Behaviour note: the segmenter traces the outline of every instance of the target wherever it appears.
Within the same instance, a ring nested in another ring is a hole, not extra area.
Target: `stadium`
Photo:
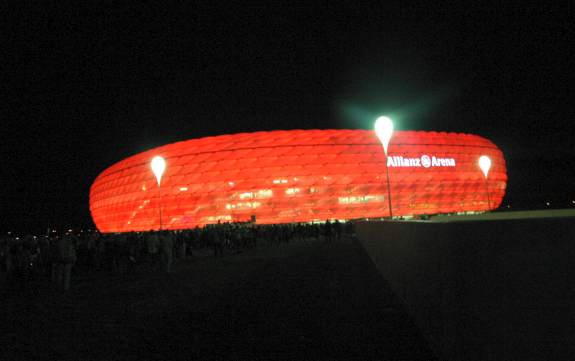
[[[503,199],[507,182],[506,165],[502,152],[489,139],[469,134],[415,131],[395,131],[389,145],[387,158],[375,132],[366,130],[290,130],[234,134],[194,139],[161,146],[127,158],[104,170],[94,181],[90,190],[90,211],[95,224],[101,232],[145,231],[155,229],[185,229],[221,222],[242,222],[251,221],[261,224],[342,220],[389,217],[391,212],[394,217],[414,217],[433,214],[483,212],[497,208]],[[149,163],[156,156],[164,157],[166,165],[161,182],[157,182]],[[478,160],[483,154],[491,158],[491,167],[486,177],[479,167]]]

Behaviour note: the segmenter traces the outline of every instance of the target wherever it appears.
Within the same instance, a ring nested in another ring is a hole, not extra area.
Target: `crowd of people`
[[[85,275],[103,273],[108,273],[120,275],[138,272],[172,272],[174,261],[194,257],[195,253],[213,253],[213,257],[220,257],[226,253],[237,253],[263,245],[274,245],[299,240],[322,239],[329,241],[353,232],[351,223],[341,223],[337,221],[312,224],[290,224],[258,225],[251,223],[221,223],[185,230],[118,233],[100,233],[96,231],[68,231],[61,234],[53,230],[42,236],[25,235],[21,237],[10,234],[0,237],[0,283],[8,287],[25,288],[34,281],[50,280],[54,287],[66,292],[70,287],[72,273]]]

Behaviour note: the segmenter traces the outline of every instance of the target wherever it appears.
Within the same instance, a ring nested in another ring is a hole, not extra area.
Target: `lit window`
[[[180,187],[180,189],[179,190],[183,192],[184,191],[188,191],[188,187]]]
[[[239,196],[240,199],[250,199],[257,198],[255,199],[267,198],[272,197],[273,193],[272,190],[266,189],[261,189],[263,190],[259,190],[256,192],[249,192],[241,193]]]
[[[258,202],[241,202],[237,204],[237,208],[240,209],[252,208],[256,208],[261,204]]]
[[[242,209],[251,209],[259,207],[262,204],[259,202],[239,202],[235,204],[226,204],[225,208],[228,210],[237,209],[241,210]]]
[[[257,195],[259,196],[256,198],[267,198],[272,197],[273,193],[272,190],[268,189],[261,189],[263,190],[259,190]]]
[[[285,193],[288,195],[294,195],[300,192],[300,189],[298,188],[290,188],[286,189]]]
[[[209,216],[204,219],[209,222],[226,221],[231,221],[232,219],[231,215],[219,215],[215,216]]]
[[[239,196],[240,199],[249,199],[253,198],[253,193],[251,192],[244,192],[246,193],[241,193]]]
[[[364,196],[353,196],[339,197],[337,201],[341,204],[358,204],[362,203],[383,202],[384,200],[384,196],[382,195],[368,195]]]

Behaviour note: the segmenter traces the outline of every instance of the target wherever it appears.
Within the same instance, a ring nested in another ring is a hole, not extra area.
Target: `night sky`
[[[570,54],[575,38],[573,5],[550,1],[535,5],[507,6],[504,2],[475,7],[464,1],[460,7],[448,7],[432,0],[423,5],[378,5],[358,1],[343,5],[330,1],[286,2],[282,5],[248,5],[244,2],[164,2],[82,1],[75,5],[20,1],[5,1],[0,11],[2,41],[0,121],[1,139],[0,230],[44,231],[47,227],[92,227],[88,204],[89,186],[101,171],[123,158],[159,145],[197,137],[262,130],[336,128],[371,129],[376,115],[391,114],[398,130],[429,130],[471,133],[490,138],[503,152],[507,161],[509,181],[504,205],[511,204],[513,209],[542,208],[548,199],[552,208],[568,208],[575,197],[575,147],[571,139],[575,133],[574,68]]]

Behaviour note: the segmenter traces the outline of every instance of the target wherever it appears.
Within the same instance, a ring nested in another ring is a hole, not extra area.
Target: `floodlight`
[[[483,173],[485,177],[486,179],[491,165],[491,161],[489,157],[484,155],[479,158],[479,166]]]
[[[376,119],[374,127],[376,134],[383,146],[386,158],[385,162],[386,168],[387,188],[388,194],[388,200],[389,212],[390,218],[393,218],[392,208],[391,201],[391,193],[389,177],[388,161],[387,157],[388,151],[387,153],[389,142],[393,134],[393,122],[389,117],[385,116],[381,116]]]
[[[158,184],[159,187],[160,185],[162,176],[166,167],[166,163],[164,159],[164,158],[157,156],[152,159],[151,163],[151,167],[153,172],[156,177]]]
[[[382,144],[383,145],[385,154],[387,154],[388,145],[393,133],[393,122],[389,117],[385,116],[381,116],[376,119],[374,128],[377,136]]]

